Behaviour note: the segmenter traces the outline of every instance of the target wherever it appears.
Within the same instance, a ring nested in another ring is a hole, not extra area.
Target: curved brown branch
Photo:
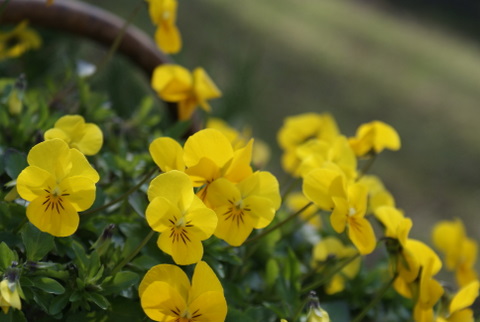
[[[124,25],[124,20],[108,12],[83,2],[78,1],[58,0],[51,6],[46,7],[46,0],[10,0],[5,9],[0,19],[0,24],[17,23],[25,19],[29,20],[30,24],[68,32],[94,40],[108,47],[112,44]],[[127,56],[150,76],[156,66],[171,62],[170,58],[159,50],[151,38],[139,29],[133,26],[129,26],[117,50]],[[0,0],[0,6],[6,1]]]

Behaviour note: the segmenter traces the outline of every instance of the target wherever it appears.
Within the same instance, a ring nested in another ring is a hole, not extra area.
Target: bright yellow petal
[[[226,316],[227,312],[227,304],[223,292],[213,291],[208,292],[204,292],[194,300],[193,300],[189,306],[189,310],[193,316],[197,316],[194,321],[205,322],[221,322],[225,321]]]
[[[448,310],[452,313],[471,306],[479,294],[479,280],[472,282],[466,286],[461,289],[453,298],[451,302]]]
[[[176,289],[181,296],[186,299],[190,288],[190,282],[186,274],[178,266],[169,264],[161,264],[153,267],[149,270],[147,272],[143,278],[138,288],[140,297],[141,297],[146,288],[151,284],[156,281],[164,282],[168,284],[172,287]]]
[[[238,210],[237,210],[230,205],[226,205],[214,209],[218,217],[218,223],[217,228],[214,234],[219,238],[223,239],[229,244],[233,246],[240,246],[247,238],[250,234],[253,229],[254,219],[249,216],[245,215],[240,215]]]
[[[72,144],[71,147],[76,148],[81,152],[86,155],[93,155],[97,154],[100,150],[103,144],[103,134],[100,128],[96,124],[90,123],[86,123],[83,130],[83,134],[79,141]]]
[[[15,308],[19,310],[21,310],[21,302],[18,291],[16,288],[12,292],[8,285],[9,283],[7,279],[5,279],[0,282],[0,294],[4,301],[8,303],[9,305],[10,306]]]
[[[231,144],[223,134],[217,130],[213,129],[204,129],[189,137],[185,143],[184,148],[184,156],[185,164],[189,167],[196,165],[203,157],[211,160],[220,168],[221,168],[232,159],[234,154]]]
[[[248,196],[253,195],[265,198],[271,201],[272,205],[275,209],[279,209],[281,202],[281,198],[279,190],[279,185],[277,179],[270,172],[262,171],[258,171],[239,183],[238,184],[238,188],[241,192],[243,196]]]
[[[45,170],[35,166],[29,166],[22,171],[19,175],[17,179],[17,190],[20,196],[27,201],[31,201],[45,194],[45,190],[48,186],[52,187],[56,184],[54,176],[49,172]]]
[[[47,140],[53,139],[56,138],[60,139],[64,141],[68,144],[69,144],[71,139],[68,134],[61,129],[57,128],[51,128],[44,133],[44,139]]]
[[[65,195],[64,197],[73,207],[77,211],[82,211],[86,210],[91,207],[95,199],[96,187],[94,182],[89,178],[85,177],[68,177],[61,182],[59,186],[61,192]]]
[[[185,214],[185,220],[192,226],[187,229],[197,236],[200,240],[204,240],[210,237],[214,232],[217,226],[218,219],[217,216],[213,210],[206,207],[204,203],[196,196],[195,196],[191,206]]]
[[[30,151],[27,157],[28,165],[36,166],[53,174],[58,179],[62,179],[67,173],[69,169],[70,149],[67,144],[67,143],[59,139],[52,139],[40,143],[34,146]]]
[[[27,206],[26,213],[28,218],[32,224],[42,231],[57,237],[64,237],[72,235],[77,230],[79,223],[79,217],[77,212],[73,206],[67,201],[61,203],[61,206],[53,206],[46,207],[50,204],[45,202],[45,198],[38,197]]]
[[[70,149],[70,157],[71,167],[68,172],[68,176],[77,176],[86,177],[95,183],[99,181],[99,177],[98,173],[89,163],[85,156],[79,151],[75,149]]]
[[[470,309],[464,309],[459,311],[458,311],[451,314],[448,318],[448,322],[474,322],[474,315],[472,310]],[[435,321],[438,322],[440,321]]]
[[[175,288],[163,281],[156,281],[147,286],[141,297],[141,306],[149,318],[156,321],[174,321],[175,318],[180,318],[187,307],[186,303],[186,299],[179,294]]]
[[[179,102],[188,99],[193,88],[193,79],[191,73],[183,67],[178,65],[164,64],[155,68],[152,75],[151,83],[152,87],[163,100],[170,102]]]
[[[196,165],[192,166],[185,170],[185,173],[189,176],[192,181],[194,187],[200,187],[204,185],[212,182],[221,177],[221,172],[219,166],[215,162],[210,159],[206,158],[202,158]]]
[[[162,197],[168,200],[176,207],[182,211],[188,208],[192,201],[194,196],[192,183],[189,177],[185,173],[174,170],[161,174],[154,179],[151,182],[147,192],[149,201],[151,201],[156,197]]]
[[[223,288],[219,280],[212,269],[208,265],[205,261],[200,261],[196,266],[193,274],[192,281],[192,285],[189,298],[189,302],[193,302],[200,296],[204,293],[209,292],[218,292],[223,295]]]
[[[203,255],[203,246],[201,240],[194,234],[188,234],[188,239],[173,241],[172,238],[169,238],[169,243],[171,243],[171,255],[176,264],[181,265],[188,265],[193,264],[198,262],[202,259]],[[162,236],[167,234],[168,233],[163,233]]]
[[[245,216],[250,216],[253,220],[253,228],[258,229],[264,228],[269,225],[272,221],[275,215],[276,211],[272,203],[269,199],[262,197],[255,196],[251,196],[244,199],[243,203],[243,207]]]
[[[246,146],[242,148],[235,151],[232,159],[228,165],[224,177],[228,179],[232,182],[237,183],[243,180],[252,174],[252,169],[250,165],[252,157],[253,139],[248,142]]]
[[[182,41],[180,33],[176,25],[170,24],[163,24],[157,28],[154,38],[157,44],[162,51],[168,54],[174,54],[179,52],[182,46]]]
[[[170,228],[171,226],[176,224],[177,221],[182,215],[179,209],[172,204],[169,200],[163,197],[156,197],[151,201],[147,207],[145,215],[147,221],[150,227],[154,230],[159,232],[163,232]]]
[[[372,253],[376,246],[376,240],[374,232],[372,227],[370,223],[367,219],[361,217],[359,218],[352,218],[348,222],[348,235],[350,239],[362,255],[366,255]]]
[[[224,178],[219,178],[209,185],[207,192],[207,199],[212,208],[216,208],[221,206],[228,205],[231,203],[236,203],[241,200],[241,195],[239,190],[235,184]]]
[[[321,210],[332,210],[334,207],[332,197],[337,196],[346,196],[343,178],[341,173],[333,170],[321,168],[312,171],[304,178],[303,185],[303,192],[307,198],[315,203]]]
[[[159,167],[163,172],[167,172],[173,170],[185,171],[185,165],[183,159],[183,149],[179,143],[171,138],[167,137],[156,138],[149,146],[149,151],[151,155],[153,160]]]
[[[348,218],[347,217],[350,211],[348,202],[346,199],[339,197],[333,197],[334,209],[330,216],[330,222],[333,228],[337,233],[341,233],[345,230],[347,223]]]
[[[343,291],[345,288],[345,278],[339,274],[335,274],[326,286],[325,292],[330,295],[333,294]]]
[[[195,94],[200,102],[220,97],[221,93],[220,91],[208,75],[203,68],[199,67],[193,70],[193,78],[194,90]],[[206,111],[209,112],[209,110],[207,107]]]

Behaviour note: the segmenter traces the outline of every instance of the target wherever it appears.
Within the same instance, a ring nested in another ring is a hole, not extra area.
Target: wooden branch
[[[110,47],[125,23],[124,20],[104,10],[80,1],[64,0],[55,0],[54,4],[46,7],[46,0],[10,0],[0,18],[0,24],[14,24],[26,19],[33,25],[67,32],[88,38]],[[172,62],[170,58],[160,51],[150,36],[134,26],[129,26],[126,31],[118,50],[127,56],[150,76],[155,68],[159,65]],[[0,0],[0,7],[4,4],[5,0]]]

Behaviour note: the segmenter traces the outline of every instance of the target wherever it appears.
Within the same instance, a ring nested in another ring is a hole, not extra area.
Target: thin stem
[[[288,186],[285,190],[281,197],[282,203],[286,200],[286,198],[297,185],[300,181],[300,178],[294,178],[294,180],[290,181]]]
[[[340,264],[339,266],[334,269],[330,271],[331,272],[318,281],[306,287],[301,290],[301,293],[306,293],[317,288],[321,286],[331,279],[335,274],[337,274],[345,267],[358,257],[360,256],[360,253],[356,254]]]
[[[359,179],[367,173],[372,166],[374,162],[376,159],[377,154],[372,154],[370,158],[367,160],[365,164],[359,172],[359,176],[358,176],[357,180]]]
[[[97,66],[95,75],[102,69],[103,69],[106,64],[113,56],[119,47],[128,27],[133,21],[136,16],[144,4],[144,0],[140,0],[120,30],[118,34],[115,38],[107,53],[103,58]]]
[[[250,238],[246,240],[243,244],[244,245],[255,241],[265,236],[284,225],[293,219],[304,211],[314,203],[311,202],[296,212],[292,214],[286,218],[275,225],[263,231],[257,235]]]
[[[370,309],[377,305],[378,303],[382,298],[386,292],[393,284],[397,276],[395,273],[388,283],[383,286],[369,304],[354,318],[353,322],[360,322]]]
[[[293,321],[298,321],[299,318],[304,308],[308,303],[310,300],[310,296],[307,296],[306,298],[299,307],[295,314]]]
[[[115,266],[111,273],[112,277],[113,276],[118,272],[128,263],[138,254],[154,235],[155,231],[151,230],[149,233],[135,249],[126,257],[119,263]]]
[[[140,188],[144,183],[148,181],[155,172],[158,171],[158,168],[154,168],[149,172],[146,175],[140,182],[131,188],[123,194],[115,199],[99,207],[81,213],[82,216],[86,216],[105,209],[123,200],[127,197],[132,193]]]

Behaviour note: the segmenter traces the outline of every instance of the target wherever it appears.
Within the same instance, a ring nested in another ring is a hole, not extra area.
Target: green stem
[[[106,64],[113,56],[119,47],[128,27],[133,21],[137,15],[144,4],[144,0],[140,0],[125,22],[118,34],[114,40],[113,44],[110,46],[109,50],[97,66],[95,74],[97,74],[100,70],[104,68]]]
[[[252,237],[246,240],[243,244],[244,245],[255,241],[265,236],[284,225],[296,217],[304,211],[314,203],[311,202],[296,212],[292,214],[286,218],[275,225],[263,231],[255,236]]]
[[[304,308],[308,303],[310,301],[310,297],[308,295],[306,298],[299,307],[293,319],[293,321],[298,321],[301,314]]]
[[[353,322],[360,322],[370,309],[377,305],[378,303],[382,298],[386,292],[393,284],[398,274],[394,274],[394,275],[387,284],[384,285],[379,291],[369,304],[354,318]]]
[[[317,288],[321,286],[331,279],[334,275],[339,273],[340,271],[354,260],[359,256],[360,256],[360,253],[358,253],[353,256],[349,258],[345,261],[341,263],[338,267],[336,267],[330,271],[331,272],[318,281],[306,287],[301,290],[301,293],[306,293]]]
[[[119,263],[115,266],[111,273],[112,277],[113,276],[118,272],[128,263],[138,254],[154,235],[155,231],[151,230],[149,233],[135,249],[126,257]]]
[[[132,193],[140,188],[144,183],[148,181],[155,172],[158,171],[158,168],[154,168],[149,172],[146,175],[140,182],[131,188],[123,194],[120,196],[109,202],[108,203],[101,206],[81,213],[82,216],[86,216],[105,209],[123,200],[127,197]]]
[[[282,203],[286,200],[287,197],[297,185],[300,181],[300,179],[298,178],[294,178],[289,184],[287,188],[284,192],[281,197]]]

